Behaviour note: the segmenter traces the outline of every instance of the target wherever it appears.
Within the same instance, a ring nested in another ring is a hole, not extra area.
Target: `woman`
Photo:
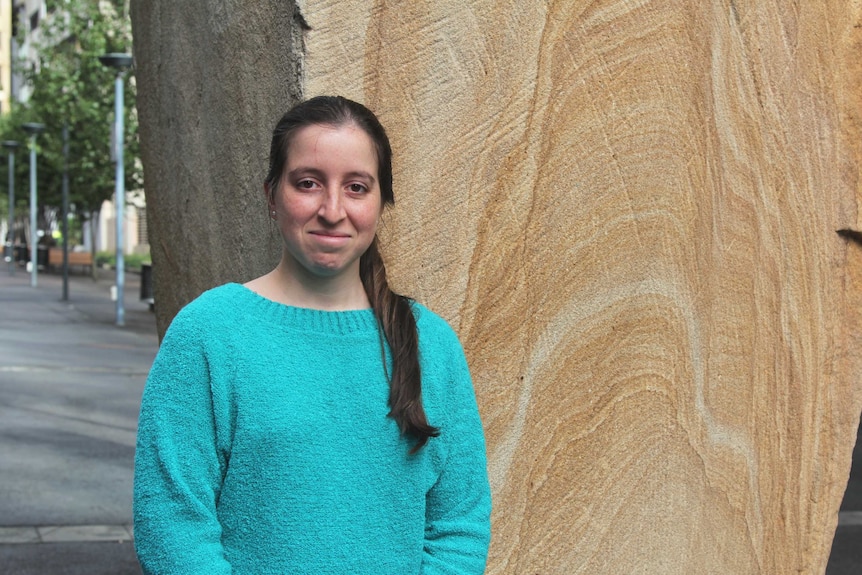
[[[384,206],[393,203],[391,149],[383,127],[365,106],[340,97],[317,97],[300,104],[283,116],[273,132],[269,172],[264,185],[270,215],[283,236],[283,254],[275,270],[244,285],[228,284],[206,292],[179,313],[168,330],[151,371],[142,400],[135,466],[135,543],[145,574],[371,573],[476,574],[484,571],[490,532],[490,499],[483,434],[464,353],[451,327],[426,308],[390,291],[375,234]]]

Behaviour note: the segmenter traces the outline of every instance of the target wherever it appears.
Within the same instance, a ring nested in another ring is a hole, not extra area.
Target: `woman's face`
[[[295,263],[294,271],[321,277],[333,277],[354,273],[358,279],[359,259],[373,241],[382,207],[381,194],[378,179],[378,160],[373,142],[366,132],[351,123],[343,126],[311,125],[298,130],[289,142],[284,172],[276,190],[270,190],[273,210],[283,238],[288,264]]]

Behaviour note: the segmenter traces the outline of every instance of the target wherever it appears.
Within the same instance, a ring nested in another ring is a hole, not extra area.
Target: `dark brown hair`
[[[391,374],[386,369],[390,382],[390,415],[397,423],[402,433],[412,436],[416,441],[411,453],[417,452],[431,438],[439,435],[439,429],[429,424],[422,404],[421,383],[417,328],[410,299],[391,290],[387,281],[384,263],[375,237],[367,251],[360,258],[360,278],[381,330],[381,347],[388,342],[392,360]],[[367,133],[374,144],[378,162],[378,177],[383,205],[394,205],[391,147],[386,132],[375,115],[363,105],[339,96],[319,96],[300,103],[287,112],[279,121],[273,131],[270,153],[269,171],[265,181],[270,196],[277,189],[284,171],[290,141],[298,130],[311,125],[339,126],[353,124]],[[384,365],[386,370],[385,353],[383,351]]]

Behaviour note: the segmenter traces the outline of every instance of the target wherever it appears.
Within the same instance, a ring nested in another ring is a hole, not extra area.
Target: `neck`
[[[335,276],[323,277],[312,274],[299,265],[288,255],[284,255],[276,268],[268,274],[246,284],[252,290],[267,298],[291,306],[330,311],[365,309],[369,308],[370,304],[359,276],[359,263]]]

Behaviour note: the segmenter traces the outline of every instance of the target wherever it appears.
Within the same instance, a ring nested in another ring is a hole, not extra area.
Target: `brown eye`
[[[364,185],[356,183],[354,183],[349,186],[349,190],[352,192],[357,193],[363,193],[368,190],[367,189]]]
[[[310,189],[314,187],[315,183],[311,180],[301,180],[296,184],[298,188],[305,189]]]

